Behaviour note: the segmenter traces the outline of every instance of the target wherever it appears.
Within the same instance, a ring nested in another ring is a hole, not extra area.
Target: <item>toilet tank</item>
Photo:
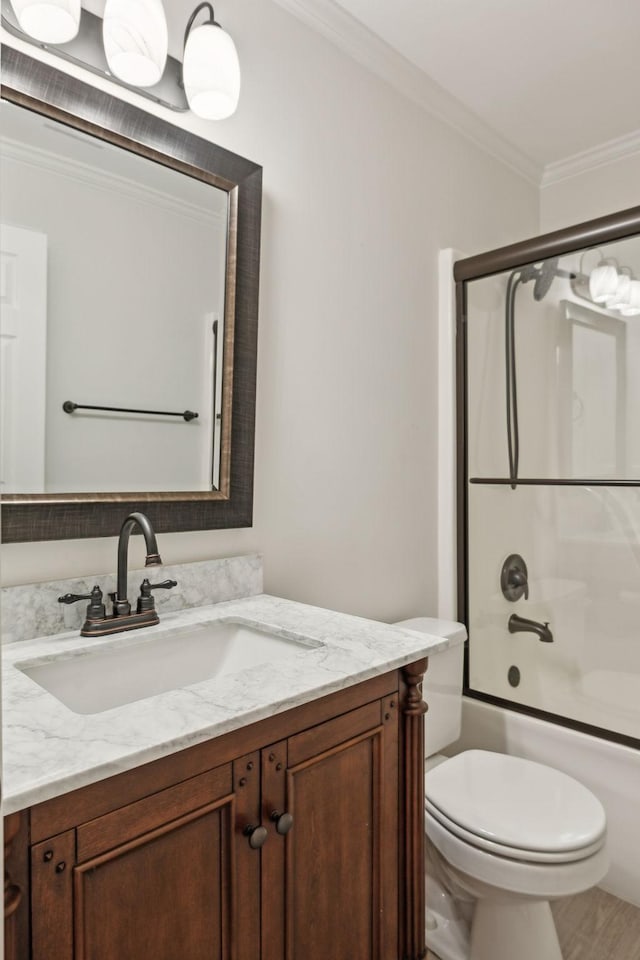
[[[425,756],[430,757],[459,739],[461,727],[464,645],[467,635],[465,625],[456,622],[424,617],[420,617],[398,622],[397,626],[428,634],[447,638],[450,642],[446,649],[431,654],[423,685],[423,697],[429,707],[425,725]]]

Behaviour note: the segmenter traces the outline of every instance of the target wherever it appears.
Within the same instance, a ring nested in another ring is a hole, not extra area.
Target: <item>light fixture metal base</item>
[[[82,8],[79,30],[75,38],[66,44],[46,44],[34,39],[20,29],[14,12],[8,0],[2,0],[2,25],[12,36],[56,55],[63,59],[140,95],[160,105],[177,112],[185,112],[189,109],[182,83],[182,63],[168,55],[163,77],[153,87],[143,88],[127,84],[118,79],[109,69],[104,52],[102,37],[102,18]]]

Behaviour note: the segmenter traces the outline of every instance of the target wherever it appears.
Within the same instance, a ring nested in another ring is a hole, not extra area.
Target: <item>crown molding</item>
[[[640,129],[628,134],[605,142],[595,147],[570,156],[564,159],[545,166],[541,183],[542,188],[587,172],[591,170],[632,156],[640,152]]]
[[[220,213],[203,209],[197,205],[142,183],[102,169],[95,168],[87,163],[40,148],[29,146],[9,138],[0,137],[0,156],[4,163],[12,161],[31,168],[43,170],[63,178],[75,184],[81,183],[95,189],[116,194],[121,198],[150,205],[157,209],[163,209],[175,216],[226,229],[226,218]]]
[[[448,93],[424,72],[396,51],[332,0],[274,0],[277,4],[326,38],[353,59],[386,81],[399,92],[458,132],[536,186],[540,185],[543,168],[503,138],[457,99]]]

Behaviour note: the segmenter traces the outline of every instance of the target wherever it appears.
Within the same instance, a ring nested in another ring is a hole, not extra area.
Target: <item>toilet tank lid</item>
[[[467,633],[465,625],[458,622],[442,619],[426,617],[417,617],[397,622],[393,625],[436,636],[446,638],[450,640],[452,644],[463,643],[467,638]]]

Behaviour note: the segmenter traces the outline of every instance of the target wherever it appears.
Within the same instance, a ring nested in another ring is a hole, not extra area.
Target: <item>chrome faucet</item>
[[[144,566],[154,566],[163,564],[157,546],[155,533],[148,517],[140,512],[134,512],[127,516],[120,529],[117,560],[117,590],[109,594],[112,604],[112,614],[107,617],[100,587],[96,584],[89,595],[66,594],[58,598],[58,602],[68,604],[85,599],[89,600],[85,622],[81,630],[82,636],[101,636],[157,624],[159,620],[151,590],[156,589],[170,589],[178,585],[176,580],[166,580],[152,585],[146,577],[141,585],[135,614],[131,612],[131,605],[127,596],[129,538],[135,526],[139,527],[144,536],[147,553]]]
[[[516,614],[512,614],[509,619],[508,624],[508,629],[510,633],[523,632],[531,632],[537,635],[539,640],[543,642],[553,642],[553,636],[547,621],[543,624],[533,620],[521,617]]]

